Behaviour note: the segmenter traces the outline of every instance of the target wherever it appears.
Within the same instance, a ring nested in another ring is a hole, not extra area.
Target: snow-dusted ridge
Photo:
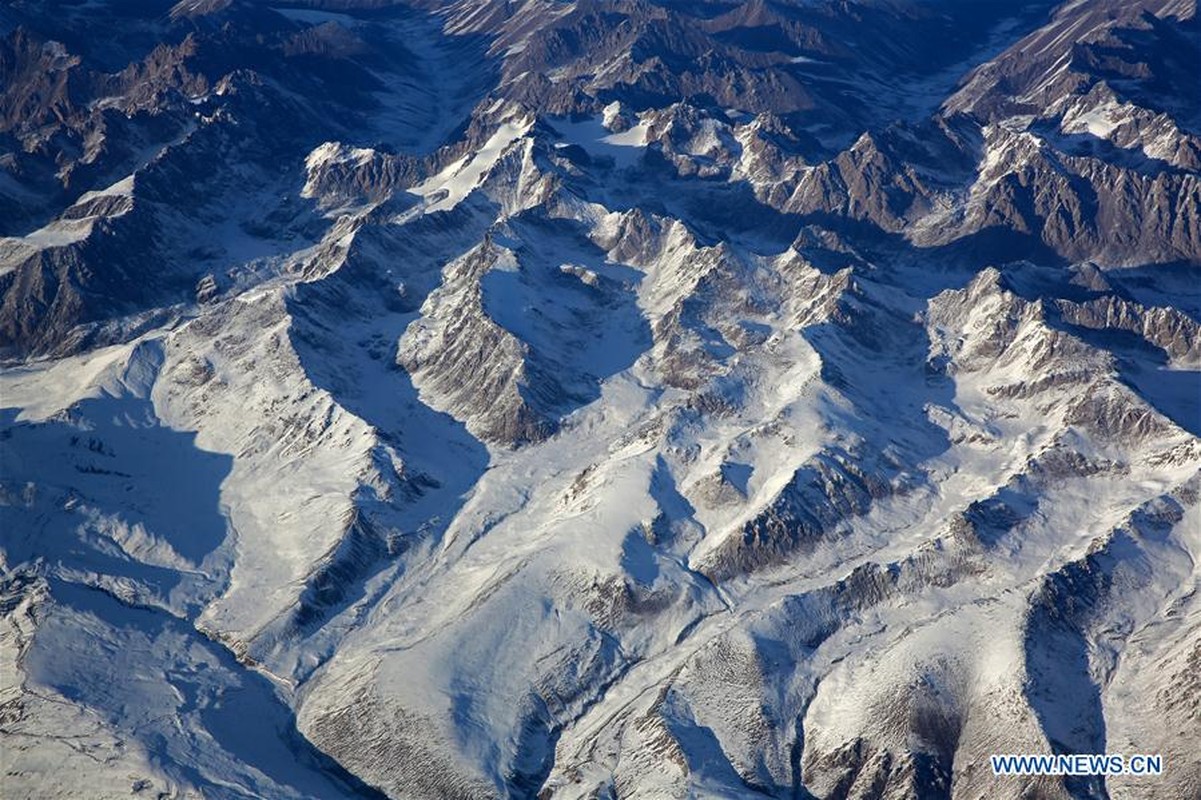
[[[1201,651],[1201,303],[1193,284],[1201,257],[1195,109],[1162,91],[1197,44],[1195,3],[1167,2],[958,7],[900,3],[692,5],[463,2],[378,8],[357,1],[275,9],[234,1],[183,4],[95,51],[10,36],[2,49],[31,76],[69,74],[72,92],[104,92],[83,112],[38,77],[11,134],[27,149],[0,159],[0,210],[18,207],[0,255],[0,747],[4,788],[22,796],[520,798],[951,797],[1173,798],[1201,796],[1195,749]],[[993,777],[991,752],[1162,752],[1169,768],[1160,780]],[[71,191],[53,197],[36,170],[53,142]],[[103,3],[78,7],[63,25],[100,25]],[[949,98],[927,96],[960,64],[972,65]],[[897,84],[886,110],[863,108],[862,92]],[[101,59],[129,60],[130,73],[102,79]],[[946,41],[923,68],[911,43]],[[453,79],[427,80],[486,52]]]

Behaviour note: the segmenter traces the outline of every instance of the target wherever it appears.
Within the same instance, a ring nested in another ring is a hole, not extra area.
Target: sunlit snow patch
[[[528,120],[503,123],[480,149],[452,163],[436,175],[409,190],[413,194],[421,195],[425,202],[423,209],[426,213],[452,209],[477,187],[487,172],[494,166],[508,146],[529,131],[532,123]]]
[[[594,157],[611,158],[619,169],[638,165],[647,146],[649,125],[645,122],[641,122],[622,132],[612,133],[605,126],[601,117],[596,117],[577,121],[568,119],[554,120],[552,124],[565,140],[556,144],[557,149],[574,145],[578,146]]]
[[[56,219],[23,237],[0,237],[0,275],[10,272],[19,261],[37,250],[67,246],[84,240],[90,235],[98,215],[89,214],[76,218]],[[104,189],[85,192],[71,207],[76,208],[105,197],[132,197],[135,176],[131,175]],[[127,213],[129,206],[109,208],[103,216],[114,217]]]

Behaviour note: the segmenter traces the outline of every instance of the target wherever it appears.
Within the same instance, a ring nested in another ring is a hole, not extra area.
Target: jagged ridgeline
[[[443,798],[1201,799],[1201,167],[1201,27],[1195,1],[677,0],[281,0],[15,0],[0,7],[0,789],[3,797]],[[1160,753],[1161,777],[994,777],[990,753]]]

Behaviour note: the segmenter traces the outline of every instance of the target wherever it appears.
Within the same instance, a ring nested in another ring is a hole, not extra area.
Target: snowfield
[[[1145,47],[1150,71],[1173,69],[1145,39],[1169,28],[1195,47],[1196,4],[1140,3],[1147,16],[1100,18],[1079,3],[1005,14],[962,34],[981,58],[935,114],[829,143],[778,96],[800,97],[832,126],[863,123],[853,91],[827,109],[830,64],[905,58],[874,39],[835,48],[838,15],[824,4],[721,6],[681,23],[678,10],[602,4],[614,24],[600,29],[583,4],[461,2],[427,12],[320,3],[304,10],[193,2],[136,25],[147,40],[190,26],[200,42],[275,42],[254,74],[232,70],[210,95],[183,39],[154,57],[183,59],[154,80],[186,80],[189,133],[164,150],[0,238],[0,748],[4,797],[384,798],[1201,798],[1201,376],[1196,113],[1149,97],[1158,83],[1095,76],[1072,46]],[[1163,778],[997,778],[990,753],[1162,753]],[[149,76],[115,99],[141,143],[177,130],[139,117]],[[907,109],[956,67],[962,53],[889,103]],[[58,51],[19,47],[6,45],[48,75],[66,68]],[[254,148],[325,119],[280,157]],[[426,84],[475,52],[492,54],[439,89]],[[812,58],[763,44],[805,31]],[[1023,99],[1057,97],[1037,119]],[[936,25],[915,9],[905,25]]]

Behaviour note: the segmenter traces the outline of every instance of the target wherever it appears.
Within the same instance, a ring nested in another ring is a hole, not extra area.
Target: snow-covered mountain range
[[[455,0],[8,0],[0,9],[0,797],[11,798],[979,798],[1201,799],[1201,25],[1195,0]],[[1166,771],[1158,777],[994,777],[990,753],[1162,753]]]

